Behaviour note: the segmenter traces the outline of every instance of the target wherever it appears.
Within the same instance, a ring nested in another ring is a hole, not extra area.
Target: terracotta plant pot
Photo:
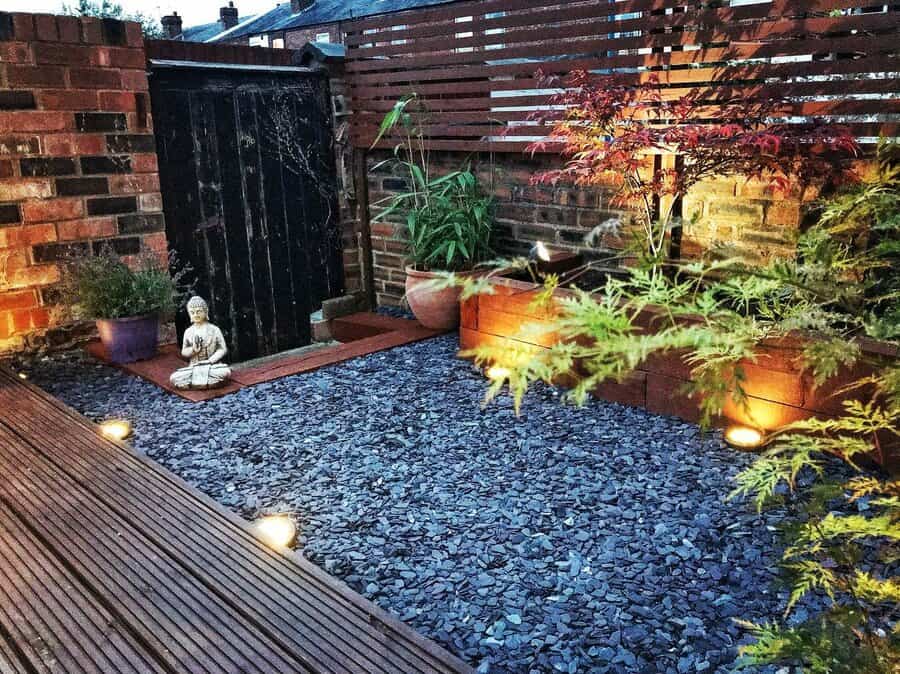
[[[96,325],[108,359],[114,363],[127,363],[152,358],[157,354],[159,323],[159,314],[149,314],[143,316],[115,319],[96,319]]]
[[[427,328],[437,330],[450,330],[456,328],[460,322],[459,303],[461,288],[455,287],[436,289],[429,287],[429,283],[440,275],[436,272],[422,271],[407,265],[405,287],[407,301],[413,313],[420,323]]]

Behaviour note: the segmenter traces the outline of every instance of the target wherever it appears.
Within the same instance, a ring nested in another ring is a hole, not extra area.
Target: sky
[[[228,0],[115,0],[128,11],[137,11],[158,17],[176,10],[183,18],[185,27],[206,23],[218,20],[220,6],[227,5]],[[0,11],[42,13],[60,13],[60,9],[65,0],[0,0]],[[274,8],[280,0],[233,0],[242,18],[251,14],[257,14]]]

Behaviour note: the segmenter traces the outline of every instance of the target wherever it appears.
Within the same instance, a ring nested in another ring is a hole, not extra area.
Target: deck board
[[[254,659],[269,656],[276,671],[295,671],[298,667],[275,647],[252,626],[234,615],[220,599],[197,584],[189,573],[155,550],[129,524],[93,501],[88,493],[37,458],[32,458],[25,469],[22,453],[12,449],[8,432],[0,427],[0,473],[8,477],[0,486],[0,499],[14,506],[16,516],[34,530],[39,530],[46,545],[58,559],[65,560],[88,585],[93,594],[108,607],[118,606],[122,616],[158,652],[168,652],[167,660],[174,670],[181,663],[196,671],[238,672],[251,665]],[[63,671],[84,671],[69,665]]]
[[[124,494],[137,495],[152,502],[158,492],[169,489],[171,484],[165,475],[149,474],[142,470],[144,464],[135,457],[131,470],[125,470],[124,462],[111,467],[109,455],[94,448],[96,434],[93,429],[66,427],[62,431],[59,415],[48,414],[33,420],[29,417],[17,418],[9,423],[25,434],[42,433],[54,451],[49,460],[65,460],[72,470],[107,504],[127,508],[125,518],[141,518],[145,534],[155,534],[164,548],[173,549],[165,537],[172,537],[174,545],[180,547],[171,551],[178,557],[189,557],[188,562],[207,570],[221,570],[226,579],[232,575],[231,565],[240,563],[255,581],[252,588],[226,585],[226,591],[238,594],[237,600],[255,604],[263,587],[277,596],[277,602],[291,605],[292,601],[283,588],[291,586],[292,576],[279,573],[270,578],[260,573],[256,558],[256,542],[248,537],[249,555],[245,546],[233,548],[227,564],[205,552],[222,544],[215,516],[181,508],[170,508],[165,503],[157,514],[178,525],[173,527],[146,518],[140,503]],[[300,589],[306,601],[286,613],[291,620],[306,620],[311,627],[319,627],[318,632],[338,632],[351,636],[342,620],[347,614],[333,616],[336,612],[327,597],[323,600],[315,593],[309,592],[305,582]],[[390,640],[379,633],[377,637],[390,649]],[[316,611],[311,615],[302,613],[308,604]],[[365,612],[353,611],[354,617],[365,618]],[[176,493],[173,498],[185,501],[184,495]],[[0,405],[7,403],[0,390]],[[378,651],[369,651],[368,656],[375,657]],[[416,666],[422,663],[414,662],[410,666]]]
[[[296,554],[276,552],[258,543],[241,520],[152,461],[100,436],[93,424],[39,390],[0,369],[0,473],[7,477],[0,486],[0,523],[16,536],[4,536],[0,544],[3,559],[15,554],[31,556],[56,574],[51,588],[42,589],[21,579],[4,587],[19,588],[15,607],[26,601],[42,601],[55,622],[30,621],[28,626],[55,645],[50,658],[26,648],[35,635],[9,631],[0,612],[0,673],[5,656],[13,672],[24,657],[38,671],[55,657],[73,658],[62,671],[146,671],[464,672],[469,667]],[[106,650],[91,648],[90,655],[119,658],[113,670],[91,659],[80,661],[63,646],[69,641],[60,600],[90,614],[84,625],[110,624],[114,631],[92,635]],[[4,648],[4,631],[17,645]]]
[[[36,659],[50,671],[57,662],[67,672],[92,668],[123,672],[152,672],[163,671],[105,608],[79,585],[78,581],[18,519],[4,503],[0,503],[0,537],[5,543],[0,550],[0,621],[6,634],[17,633],[19,644],[25,643]]]

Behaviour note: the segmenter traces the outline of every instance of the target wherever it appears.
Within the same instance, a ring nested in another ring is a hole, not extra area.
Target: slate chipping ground
[[[593,401],[581,410],[560,404],[558,392],[541,386],[528,395],[519,419],[506,397],[481,410],[486,381],[469,363],[456,359],[457,337],[446,336],[271,382],[199,405],[184,401],[140,380],[72,353],[34,362],[29,375],[36,383],[94,420],[123,415],[135,422],[135,446],[223,504],[250,518],[264,511],[296,512],[305,556],[484,672],[731,672],[742,631],[731,618],[762,620],[783,610],[785,596],[773,583],[779,547],[775,528],[783,512],[758,514],[747,502],[724,502],[734,476],[752,458],[724,447],[718,434],[701,435],[696,426],[612,403]]]

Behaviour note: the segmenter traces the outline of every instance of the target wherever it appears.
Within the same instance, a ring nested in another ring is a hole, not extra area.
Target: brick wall
[[[528,185],[534,173],[560,166],[561,159],[554,156],[537,156],[533,158],[519,154],[471,155],[443,152],[432,154],[432,166],[439,172],[455,169],[470,161],[483,188],[493,194],[496,200],[495,245],[501,255],[526,254],[534,242],[542,241],[553,250],[579,252],[589,259],[606,258],[622,249],[624,241],[622,234],[604,233],[589,246],[584,237],[601,222],[625,215],[610,203],[613,193],[610,189]],[[755,182],[731,178],[709,181],[696,187],[684,200],[683,209],[686,220],[682,249],[685,257],[693,257],[713,247],[727,245],[750,261],[761,261],[771,255],[788,252],[790,236],[799,224],[800,200],[795,196],[774,195],[771,189]],[[399,225],[391,223],[372,223],[372,240],[376,293],[379,304],[397,305],[404,295],[403,244],[398,238]],[[372,216],[376,214],[379,200],[408,187],[407,177],[389,165],[373,168],[389,155],[373,152],[369,158],[369,202]]]
[[[69,251],[90,253],[107,244],[125,256],[147,249],[165,255],[166,245],[155,150],[150,117],[142,34],[138,23],[75,17],[0,13],[0,352],[38,346],[49,329],[61,323],[53,288],[59,277],[57,260]]]
[[[285,32],[285,47],[289,49],[299,49],[306,45],[307,42],[316,41],[319,34],[325,32],[329,33],[329,42],[336,44],[343,44],[343,33],[340,27],[341,23],[333,23],[309,27]]]
[[[295,50],[301,49],[309,42],[316,41],[317,36],[322,33],[329,33],[329,42],[336,44],[343,44],[343,35],[340,22],[335,22],[285,31],[268,32],[269,46],[272,47],[275,40],[283,40],[283,48]],[[246,35],[233,38],[225,38],[220,42],[246,45],[250,43],[250,36]]]
[[[685,220],[683,253],[687,257],[694,257],[713,247],[732,246],[735,253],[750,262],[764,262],[774,256],[790,255],[795,250],[792,241],[800,223],[803,203],[812,198],[811,192],[801,199],[799,195],[776,194],[770,186],[741,178],[726,178],[707,181],[693,189],[683,200],[683,211]]]

